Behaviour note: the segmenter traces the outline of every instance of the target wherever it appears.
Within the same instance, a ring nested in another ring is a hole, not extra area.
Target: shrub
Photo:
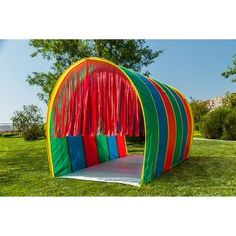
[[[194,133],[194,137],[199,138],[203,137],[202,136],[200,132],[201,131],[195,130]]]
[[[225,108],[230,108],[235,109],[236,107],[236,93],[231,93],[227,92],[225,95],[225,96],[222,100],[222,106],[227,107]]]
[[[206,115],[200,125],[200,131],[202,135],[206,138],[216,139],[235,140],[236,140],[236,111],[235,109],[223,108],[223,107],[215,110]]]
[[[43,118],[41,110],[36,106],[34,105],[30,105],[28,106],[24,105],[22,110],[16,111],[14,113],[13,117],[11,118],[13,123],[14,127],[16,127],[22,135],[22,137],[26,140],[34,140],[38,138],[39,137],[44,136],[44,131]]]
[[[199,125],[203,119],[204,117],[211,109],[209,102],[207,101],[198,100],[191,97],[190,98],[190,104],[194,120],[194,125],[195,130],[199,130]]]
[[[39,134],[40,136],[38,137],[46,137],[46,124],[41,124],[39,127],[40,131]]]
[[[16,133],[10,132],[6,132],[2,134],[2,137],[9,137],[16,136]]]
[[[234,110],[232,109],[230,113],[227,116],[224,121],[224,125],[223,130],[224,131],[223,135],[223,139],[232,140],[236,140],[236,110]]]
[[[27,129],[22,132],[22,136],[26,141],[30,141],[38,139],[37,138],[42,136],[42,130],[40,126],[36,125],[33,126]]]
[[[200,131],[203,136],[207,138],[214,139],[220,139],[223,137],[225,130],[224,131],[224,126],[225,120],[229,114],[230,114],[231,110],[227,108],[223,108],[221,107],[207,114],[203,119],[200,125]]]

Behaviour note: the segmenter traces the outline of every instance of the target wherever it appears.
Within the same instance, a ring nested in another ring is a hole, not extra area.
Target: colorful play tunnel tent
[[[50,98],[47,119],[47,141],[49,165],[52,176],[94,180],[101,181],[127,183],[137,185],[150,182],[153,178],[162,174],[189,158],[189,153],[193,135],[193,120],[190,107],[186,99],[181,92],[174,88],[135,72],[122,66],[118,66],[108,60],[99,58],[86,58],[75,63],[68,68],[57,81]],[[129,156],[127,152],[126,136],[133,137],[145,136],[144,156]]]

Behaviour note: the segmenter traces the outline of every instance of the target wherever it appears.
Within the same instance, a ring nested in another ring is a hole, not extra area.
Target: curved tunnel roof
[[[50,170],[52,175],[56,176],[63,172],[63,163],[69,162],[69,159],[65,160],[64,157],[68,155],[66,137],[80,135],[85,136],[90,134],[95,135],[101,132],[106,135],[120,135],[139,136],[145,133],[145,139],[144,158],[141,178],[141,182],[145,183],[150,181],[155,177],[170,169],[189,157],[190,148],[193,135],[193,120],[190,107],[186,99],[181,92],[174,88],[140,74],[121,66],[118,66],[107,60],[99,58],[87,58],[79,61],[68,68],[58,80],[53,90],[49,103],[47,121],[47,141]],[[97,109],[91,111],[89,107],[95,107],[94,104],[99,104]],[[118,105],[121,107],[120,110],[111,110]],[[107,116],[101,107],[107,107]],[[81,89],[79,93],[75,90],[71,88],[76,88]],[[125,108],[122,108],[125,100],[127,104]],[[59,165],[62,172],[56,171]],[[120,81],[117,87],[111,87]],[[102,94],[102,87],[98,86],[104,86],[104,94]],[[122,91],[119,90],[120,86],[124,86]],[[82,105],[78,102],[83,99]],[[60,154],[58,157],[58,149],[60,149]],[[127,114],[123,111],[127,109]],[[90,81],[98,81],[94,83]],[[88,96],[88,100],[84,99]]]

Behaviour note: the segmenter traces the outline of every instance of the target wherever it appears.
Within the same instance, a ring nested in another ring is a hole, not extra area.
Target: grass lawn
[[[0,138],[0,196],[227,196],[236,195],[236,142],[216,141],[198,140],[194,140],[191,152],[191,158],[167,173],[156,179],[149,184],[140,187],[118,184],[84,181],[69,179],[63,179],[51,178],[49,174],[46,150],[46,144],[45,139],[31,142],[26,142],[19,138]],[[142,153],[144,146],[137,143],[128,142],[129,148],[129,153]]]
[[[195,130],[194,133],[194,137],[199,138],[203,138],[203,137],[200,132],[200,131]]]

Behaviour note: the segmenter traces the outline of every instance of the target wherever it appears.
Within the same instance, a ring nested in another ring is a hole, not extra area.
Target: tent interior
[[[142,110],[138,96],[133,86],[120,70],[109,65],[96,61],[86,61],[86,63],[82,64],[69,72],[60,87],[53,103],[51,122],[51,139],[57,141],[64,139],[68,148],[71,170],[58,172],[57,177],[107,182],[115,182],[140,186],[143,161],[143,155],[128,155],[126,140],[126,136],[133,137],[145,137],[144,123]],[[56,156],[60,156],[64,158],[62,149],[58,147],[63,144],[59,144],[53,149]]]
[[[143,166],[143,160],[144,156],[139,154],[143,151],[144,142],[144,137],[128,137],[127,142],[125,136],[109,136],[99,135],[94,137],[90,136],[67,137],[67,142],[69,147],[72,164],[72,172],[68,174],[64,174],[59,178],[70,178],[74,179],[95,181],[104,182],[112,182],[140,186],[142,168]],[[132,148],[129,155],[127,149],[129,146]],[[86,154],[90,157],[85,158]]]
[[[81,137],[83,136],[73,137],[71,136],[67,138],[68,145],[70,150],[70,155],[72,159],[72,171],[71,173],[60,176],[60,178],[69,178],[74,179],[95,181],[104,182],[112,182],[140,186],[142,168],[143,166],[143,160],[144,156],[139,154],[143,152],[144,141],[144,137],[128,137],[126,142],[126,136],[109,136],[99,135],[95,137],[89,136]],[[131,150],[129,155],[127,149],[130,145]],[[90,157],[85,158],[86,154]]]
[[[60,177],[65,178],[69,178],[82,180],[86,180],[104,182],[112,182],[132,185],[136,186],[140,186],[141,173],[142,169],[143,159],[143,155],[130,155],[125,158],[121,158],[100,164],[94,165],[94,166],[79,170]]]

